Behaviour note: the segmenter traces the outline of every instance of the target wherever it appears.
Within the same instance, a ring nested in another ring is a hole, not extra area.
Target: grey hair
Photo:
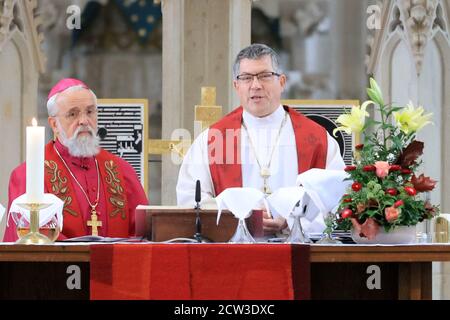
[[[86,89],[85,87],[81,85],[76,85],[71,87],[70,87],[52,96],[47,102],[47,107],[48,115],[52,117],[56,117],[58,109],[56,101],[58,96],[63,92],[77,91],[79,90]],[[97,108],[97,98],[95,94],[92,90],[88,89],[94,97],[95,105]]]
[[[272,65],[274,72],[278,73],[282,73],[281,68],[280,70],[279,56],[273,49],[268,46],[263,44],[255,43],[241,50],[236,57],[233,67],[233,78],[235,79],[239,75],[240,69],[240,64],[241,60],[246,59],[257,60],[265,56],[270,56],[272,61]]]

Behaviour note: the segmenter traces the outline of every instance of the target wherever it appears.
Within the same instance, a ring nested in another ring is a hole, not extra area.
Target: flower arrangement
[[[373,239],[382,226],[387,233],[398,226],[413,226],[425,219],[430,219],[438,214],[439,208],[420,198],[417,193],[432,191],[437,182],[422,174],[417,177],[416,172],[421,162],[419,158],[423,153],[424,143],[419,141],[415,140],[416,133],[426,125],[430,123],[431,113],[425,115],[422,107],[414,107],[411,102],[405,107],[385,104],[379,86],[372,77],[367,92],[370,99],[366,101],[360,106],[352,108],[351,113],[339,116],[337,121],[341,126],[335,129],[333,134],[341,130],[349,133],[356,133],[365,132],[364,144],[360,144],[355,147],[354,158],[354,165],[347,166],[345,169],[353,183],[346,194],[340,200],[337,213],[334,217],[333,228],[341,230],[349,230],[353,227],[358,231],[360,236]],[[370,119],[366,108],[370,105],[377,107],[379,114],[379,119]]]

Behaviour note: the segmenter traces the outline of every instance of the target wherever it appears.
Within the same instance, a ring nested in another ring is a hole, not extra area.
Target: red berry
[[[400,206],[404,205],[404,201],[403,200],[399,200],[394,203],[394,208],[398,208]]]
[[[352,190],[356,192],[360,191],[362,188],[362,184],[358,182],[354,182],[351,187],[352,187]]]
[[[354,171],[356,168],[357,167],[353,165],[349,165],[347,166],[346,166],[344,170],[348,172],[349,171]]]
[[[397,195],[398,192],[397,189],[393,188],[389,188],[387,189],[386,189],[385,193],[390,195],[393,196]]]
[[[410,174],[413,172],[411,170],[407,168],[403,168],[401,171],[402,174]]]
[[[377,168],[373,165],[366,165],[363,167],[363,171],[369,172],[371,171],[375,171],[376,169]]]
[[[408,187],[404,187],[405,192],[409,195],[412,196],[416,195],[417,193],[416,189],[412,187],[406,186]]]
[[[397,171],[401,170],[401,166],[399,165],[394,165],[396,164],[392,165],[391,165],[389,169],[389,171]]]
[[[353,214],[352,210],[348,208],[345,209],[341,211],[341,216],[343,219],[351,217]]]

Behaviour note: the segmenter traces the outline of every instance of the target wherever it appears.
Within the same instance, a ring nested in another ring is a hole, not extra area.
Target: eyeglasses
[[[236,77],[238,81],[240,81],[247,84],[253,82],[254,77],[256,77],[257,78],[259,82],[269,82],[273,80],[275,76],[279,77],[281,75],[280,74],[273,72],[260,72],[262,73],[254,74],[245,74],[239,75]]]
[[[82,116],[82,114],[86,115],[86,117],[90,119],[94,119],[97,115],[97,109],[93,107],[91,108],[87,108],[86,110],[82,111],[79,109],[78,108],[72,109],[66,113],[62,115],[67,121],[72,122],[78,119]]]

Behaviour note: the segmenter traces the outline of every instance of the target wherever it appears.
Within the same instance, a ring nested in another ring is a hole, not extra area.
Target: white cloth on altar
[[[253,209],[259,207],[263,207],[269,210],[265,197],[264,193],[258,189],[252,188],[243,188],[237,187],[235,188],[228,188],[215,198],[217,205],[218,209],[217,220],[217,224],[219,224],[220,217],[221,215],[221,211],[225,209],[229,209],[237,219],[244,219],[250,216]]]
[[[0,243],[2,238],[3,240],[4,233],[6,226],[5,209],[0,203]]]
[[[302,186],[310,199],[308,207],[306,211],[306,215],[311,221],[313,213],[320,213],[323,215],[333,212],[338,205],[339,201],[346,192],[347,189],[352,182],[349,180],[344,180],[350,176],[345,171],[339,170],[327,170],[314,168],[304,172],[297,177],[297,185]]]
[[[297,214],[297,211],[301,211],[304,205],[307,204],[308,196],[305,192],[303,187],[296,186],[294,187],[285,187],[277,189],[275,192],[267,197],[267,201],[273,216],[279,215],[286,219],[288,219],[291,213]]]
[[[184,159],[179,172],[177,187],[177,204],[181,206],[195,206],[195,188],[196,180],[200,180],[202,192],[201,197],[201,208],[212,208],[217,207],[214,200],[215,194],[209,166],[208,151],[208,128],[197,137],[188,151]],[[274,151],[270,167],[271,175],[267,181],[272,192],[282,187],[296,186],[296,182],[298,174],[298,166],[296,145],[294,131],[289,115],[287,120],[281,131],[278,145]],[[263,118],[255,117],[246,111],[243,111],[243,120],[247,127],[261,164],[264,165],[268,163],[282,122],[285,115],[285,109],[280,105],[275,112]],[[251,187],[262,190],[263,180],[260,175],[260,170],[249,142],[246,131],[242,129],[241,135],[242,187]],[[341,156],[339,146],[336,140],[327,133],[327,150],[326,169],[343,170],[345,165]],[[319,217],[313,221],[309,221],[304,227],[309,232],[321,232],[325,227],[323,219]]]
[[[0,203],[0,227],[1,227],[4,216],[6,210]],[[0,234],[1,232],[3,230],[0,230]]]
[[[1,222],[4,216],[5,210],[5,209],[0,203],[0,222]]]
[[[301,219],[303,227],[307,226],[311,230],[311,224],[315,222],[318,215],[321,219],[330,212],[334,212],[340,200],[345,193],[351,181],[345,180],[348,176],[347,172],[340,170],[328,170],[313,168],[297,176],[297,186],[281,188],[269,196],[267,200],[273,216],[279,215],[287,219],[289,227],[292,227],[293,219],[290,215],[292,211],[296,215],[301,214],[304,209],[304,215]],[[308,230],[309,233],[313,232]]]
[[[45,193],[42,202],[44,204],[48,204],[49,206],[39,211],[39,227],[43,226],[52,220],[55,215],[61,232],[63,228],[63,214],[64,202],[53,194]],[[12,215],[14,221],[17,223],[14,213],[17,213],[27,221],[30,222],[30,210],[22,207],[21,204],[27,204],[27,195],[26,193],[13,200],[13,201],[10,207],[9,214]],[[7,221],[9,221],[9,215],[8,217]]]

